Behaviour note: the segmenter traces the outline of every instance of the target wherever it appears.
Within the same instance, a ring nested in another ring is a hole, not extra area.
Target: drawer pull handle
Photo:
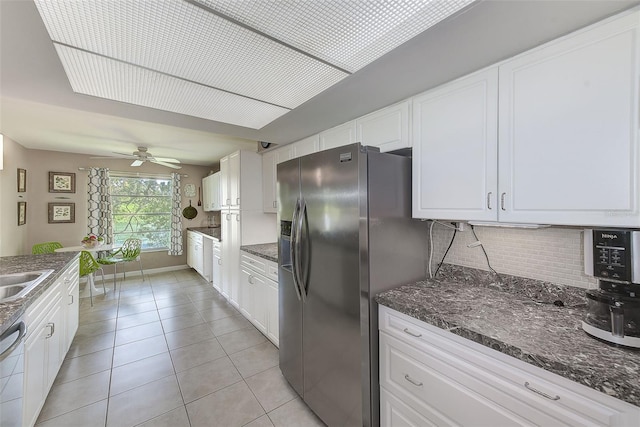
[[[421,337],[423,335],[421,334],[416,334],[412,332],[406,328],[404,330],[405,333],[417,338]]]
[[[418,387],[422,387],[423,385],[423,383],[422,382],[418,382],[414,380],[407,374],[405,374],[404,378],[409,382],[414,385]]]
[[[529,382],[525,382],[524,384],[525,388],[538,394],[548,399],[555,401],[560,400],[560,396],[557,396],[553,397],[550,395],[540,391],[530,386]]]
[[[50,338],[54,335],[55,331],[55,323],[49,323],[45,326],[51,329],[49,335],[45,336],[46,339]]]

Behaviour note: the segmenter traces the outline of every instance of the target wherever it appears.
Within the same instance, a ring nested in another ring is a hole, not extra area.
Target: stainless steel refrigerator
[[[377,293],[425,277],[427,232],[423,222],[411,219],[411,158],[383,153],[374,148],[354,144],[320,152],[282,163],[277,166],[279,275],[279,354],[281,371],[291,385],[317,415],[329,426],[377,426],[379,422],[378,340],[377,305],[373,299]]]

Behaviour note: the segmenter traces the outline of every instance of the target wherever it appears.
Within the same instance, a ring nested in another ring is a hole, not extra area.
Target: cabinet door
[[[230,207],[231,203],[231,200],[229,192],[230,173],[231,173],[230,169],[229,156],[225,156],[220,161],[220,191],[221,207]]]
[[[65,308],[66,312],[65,335],[66,335],[64,348],[65,354],[69,348],[77,331],[79,324],[79,281],[77,269],[74,269],[75,275],[75,279],[69,278],[65,280],[65,284],[67,292],[65,297],[67,301],[63,300],[62,304],[66,304]]]
[[[198,240],[194,239],[193,263],[193,267],[200,275],[204,275],[203,266],[203,249],[202,242]]]
[[[45,397],[48,392],[56,377],[59,369],[63,362],[66,351],[64,347],[66,338],[65,333],[65,313],[62,308],[60,299],[50,313],[47,325],[49,332],[46,336],[47,356],[46,370]]]
[[[276,205],[276,164],[277,150],[262,153],[262,170],[263,178],[262,176],[263,194],[263,212],[268,213],[273,213],[277,212]]]
[[[228,301],[230,299],[231,277],[231,273],[230,266],[231,262],[232,234],[232,223],[233,215],[227,211],[228,212],[221,212],[221,231],[223,239],[222,246],[222,268],[221,293]]]
[[[214,248],[213,253],[212,278],[212,285],[217,291],[222,293],[222,255],[220,249]]]
[[[355,121],[351,121],[341,125],[322,132],[319,135],[319,147],[320,151],[351,144],[356,142],[356,130]]]
[[[640,226],[638,203],[639,173],[638,127],[639,55],[638,12],[573,34],[510,60],[500,66],[500,110],[499,185],[502,204],[499,218],[504,221],[575,225],[597,225]]]
[[[267,303],[267,290],[268,286],[265,279],[259,275],[254,274],[250,276],[250,286],[252,287],[253,299],[252,310],[250,319],[257,329],[265,335],[267,335],[268,328]]]
[[[406,101],[380,110],[360,118],[356,120],[356,128],[357,132],[356,141],[358,141],[363,145],[379,147],[381,152],[386,152],[411,147],[411,143],[409,135],[409,101]]]
[[[211,175],[202,179],[202,202],[204,211],[208,211],[212,210],[211,189]]]
[[[220,183],[221,173],[217,172],[211,176],[210,187],[210,195],[209,195],[211,203],[211,211],[219,211],[221,208],[221,197],[220,193],[221,189]]]
[[[266,295],[267,317],[267,329],[266,336],[277,346],[279,346],[279,316],[278,293],[278,283],[267,279]]]
[[[25,342],[25,357],[24,390],[23,406],[24,414],[23,420],[24,425],[33,426],[35,422],[45,397],[46,371],[46,337],[50,328],[44,323],[36,327]]]
[[[291,146],[286,146],[263,154],[262,161],[263,185],[263,212],[268,213],[277,213],[277,164],[289,160],[292,156],[293,150]]]
[[[188,266],[192,268],[194,268],[194,263],[195,243],[193,237],[193,232],[189,231],[187,231],[187,250],[186,261]]]
[[[310,154],[318,152],[320,150],[319,135],[313,135],[302,140],[295,142],[291,144],[292,150],[290,154],[290,158],[298,158]],[[278,161],[280,162],[288,159]]]
[[[241,152],[239,151],[234,153],[229,156],[229,181],[228,179],[230,206],[232,207],[239,208],[240,202],[240,171]]]
[[[420,218],[458,220],[497,220],[496,196],[497,190],[497,71],[495,67],[478,72],[415,97],[413,101],[413,120],[414,138],[412,164],[413,217]]]
[[[229,215],[230,230],[229,239],[225,238],[224,248],[228,247],[228,251],[225,251],[224,265],[226,265],[227,279],[229,286],[229,301],[235,308],[239,308],[240,289],[239,280],[240,267],[239,262],[240,234],[240,213],[236,212]]]
[[[239,277],[240,295],[239,308],[244,317],[251,321],[253,316],[254,306],[254,285],[252,272],[248,269],[241,267]]]

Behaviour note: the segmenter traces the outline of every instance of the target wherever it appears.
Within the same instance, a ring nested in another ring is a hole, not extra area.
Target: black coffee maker
[[[615,345],[640,348],[640,231],[624,229],[587,229],[584,233],[585,273],[599,279],[599,288],[587,291],[588,306],[586,319],[582,323],[583,329],[591,336]]]

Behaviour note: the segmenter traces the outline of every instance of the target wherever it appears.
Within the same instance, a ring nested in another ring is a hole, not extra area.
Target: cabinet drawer
[[[381,387],[380,394],[380,423],[382,427],[437,427],[446,423],[442,422],[441,425],[426,418],[389,392],[383,387]]]
[[[526,420],[517,415],[525,410],[522,404],[514,399],[503,396],[501,391],[467,373],[458,367],[427,355],[399,340],[382,333],[380,338],[381,358],[384,362],[380,367],[380,383],[425,417],[430,418],[436,425],[459,425],[468,426],[475,425],[480,420],[482,425],[508,426],[526,424]],[[556,425],[558,422],[548,417],[543,425]]]
[[[399,344],[393,344],[393,348],[400,348],[404,345],[408,348],[407,353],[436,370],[451,369],[451,377],[468,389],[489,397],[495,402],[513,410],[531,422],[558,425],[626,425],[637,420],[640,412],[633,406],[539,368],[417,320],[382,307],[380,316],[381,342],[383,336],[393,337]],[[501,392],[497,393],[484,389],[488,385]],[[396,357],[402,365],[402,358]]]
[[[278,269],[276,264],[274,263],[269,262],[267,265],[267,277],[272,280],[274,280],[277,284],[278,280]]]
[[[43,321],[44,318],[61,297],[62,280],[59,277],[58,280],[43,294],[31,305],[26,310],[24,317],[25,324],[30,328]]]
[[[257,257],[247,254],[243,252],[241,255],[241,265],[263,275],[267,275],[266,266],[266,262],[262,260]]]

